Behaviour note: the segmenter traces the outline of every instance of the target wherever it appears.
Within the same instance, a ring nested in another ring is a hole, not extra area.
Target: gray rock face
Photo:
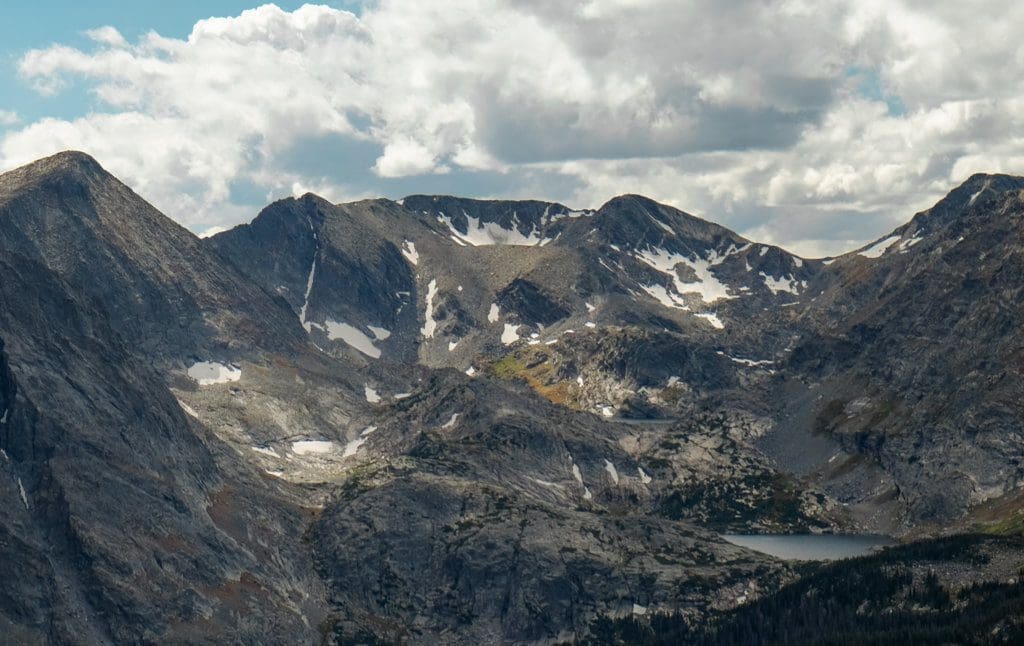
[[[110,328],[100,304],[65,287],[56,274],[24,257],[8,256],[0,260],[0,327],[4,332],[4,360],[2,364],[3,421],[0,425],[0,467],[4,507],[0,561],[9,571],[1,620],[24,642],[117,643],[157,640],[201,641],[232,632],[242,640],[312,634],[308,619],[317,617],[317,600],[307,598],[317,580],[296,539],[304,520],[300,511],[263,487],[254,472],[232,460],[225,447],[189,421],[160,375]]]
[[[313,534],[322,573],[328,581],[338,614],[330,627],[336,636],[349,639],[369,633],[397,641],[467,643],[541,643],[567,639],[585,632],[592,616],[628,616],[654,607],[679,611],[707,606],[713,599],[725,604],[743,593],[759,568],[772,567],[766,562],[738,560],[739,551],[712,543],[712,537],[676,523],[647,516],[622,515],[612,521],[519,496],[470,480],[420,475],[377,483],[369,490],[349,489],[326,509]],[[382,519],[381,507],[394,511]],[[707,585],[717,589],[708,595]]]
[[[1017,357],[1021,344],[1017,323],[1022,315],[1020,284],[1024,179],[1001,176],[974,176],[939,203],[882,241],[889,246],[875,259],[853,253],[838,259],[822,274],[820,294],[803,316],[813,322],[813,331],[798,342],[786,367],[790,380],[808,383],[817,395],[813,408],[813,428],[839,438],[846,451],[875,459],[890,476],[887,491],[905,505],[908,523],[956,518],[981,501],[1013,492],[1021,483],[1024,437],[1020,433],[1022,410],[1016,403],[1023,387]]]
[[[500,371],[540,387],[547,397],[598,413],[667,417],[692,407],[745,411],[774,421],[776,431],[759,440],[759,447],[783,469],[809,477],[856,510],[866,528],[899,532],[919,522],[959,517],[980,501],[1014,491],[1019,479],[1015,408],[993,404],[992,383],[1015,392],[1003,375],[1006,355],[1012,356],[1013,281],[995,291],[991,276],[1010,277],[1014,217],[1000,217],[1001,230],[985,220],[995,210],[1008,211],[999,201],[1021,189],[1022,179],[1005,176],[974,176],[934,207],[869,248],[826,262],[800,259],[777,248],[752,243],[723,228],[639,196],[619,196],[594,212],[575,212],[559,204],[412,196],[394,205],[394,216],[420,227],[401,236],[419,248],[412,302],[398,307],[422,306],[416,324],[403,326],[387,343],[398,346],[404,338],[425,365],[472,369],[514,356]],[[951,379],[970,379],[977,394],[957,399],[964,411],[947,409]],[[979,442],[966,442],[961,429],[994,428]],[[948,491],[936,492],[931,483],[941,474],[956,481]],[[368,275],[372,267],[351,265],[353,276]],[[371,214],[362,224],[386,231]],[[429,313],[425,302],[432,283],[436,291]],[[661,396],[671,378],[677,391]],[[959,342],[965,333],[983,345]],[[353,298],[334,298],[338,308]],[[932,451],[938,466],[922,457]]]
[[[0,493],[0,523],[0,633],[18,643],[260,642],[555,643],[585,638],[597,619],[673,613],[692,623],[771,591],[797,574],[779,562],[720,541],[714,531],[912,530],[940,520],[970,524],[983,503],[990,519],[1013,500],[1021,479],[1020,289],[1024,179],[978,175],[877,245],[827,262],[805,260],[639,196],[622,196],[591,212],[556,204],[423,196],[335,205],[311,195],[273,203],[249,224],[201,241],[172,223],[82,153],[65,153],[0,176]]]
[[[305,342],[301,331],[287,311],[253,283],[216,260],[195,237],[168,219],[107,173],[92,159],[80,153],[63,153],[0,176],[0,252],[37,261],[66,282],[73,293],[89,296],[103,309],[114,332],[153,358],[183,358],[193,354],[227,349],[284,348]]]

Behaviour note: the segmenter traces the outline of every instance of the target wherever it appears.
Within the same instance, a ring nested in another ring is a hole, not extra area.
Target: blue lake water
[[[895,544],[892,539],[884,536],[872,535],[795,534],[791,535],[758,535],[724,534],[722,538],[731,543],[786,560],[835,560],[868,555],[880,548]]]

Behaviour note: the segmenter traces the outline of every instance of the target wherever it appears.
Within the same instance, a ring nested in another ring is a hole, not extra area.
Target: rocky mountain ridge
[[[537,201],[486,201],[437,196],[333,204],[313,195],[273,203],[251,222],[202,241],[176,226],[82,153],[65,153],[0,176],[0,459],[0,492],[11,511],[0,525],[0,553],[13,585],[0,600],[0,626],[23,642],[217,641],[226,633],[244,641],[551,643],[585,638],[598,620],[668,614],[690,623],[764,595],[797,576],[788,565],[719,540],[715,531],[880,531],[902,534],[1012,508],[1021,477],[1018,336],[1021,178],[976,175],[933,208],[873,245],[831,260],[803,259],[640,196],[621,196],[590,212]]]

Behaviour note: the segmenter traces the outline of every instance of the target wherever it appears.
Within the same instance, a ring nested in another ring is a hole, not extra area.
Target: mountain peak
[[[96,159],[84,152],[73,150],[66,150],[22,166],[4,174],[4,177],[11,175],[19,175],[27,177],[34,177],[45,176],[65,172],[107,173]]]
[[[638,242],[642,241],[655,242],[666,235],[704,242],[746,244],[747,240],[726,228],[650,198],[635,194],[625,194],[612,198],[598,209],[597,214],[604,222],[610,236],[618,243]]]
[[[988,195],[995,195],[1011,191],[1016,191],[1024,189],[1024,177],[1005,174],[996,174],[978,173],[971,176],[960,185],[949,193],[931,208],[915,217],[915,220],[923,216],[931,223],[940,224],[950,220]]]
[[[293,198],[295,201],[308,206],[319,206],[324,208],[328,208],[334,205],[329,200],[317,194],[311,192],[307,192],[296,198]]]
[[[634,203],[644,206],[657,208],[663,205],[650,198],[639,194],[631,193],[627,193],[611,197],[603,206],[616,206]]]
[[[41,164],[47,164],[58,165],[68,167],[72,166],[100,168],[100,165],[94,157],[82,151],[76,150],[66,150],[42,159],[34,163]]]
[[[117,180],[111,175],[91,156],[79,151],[64,151],[14,169],[0,175],[0,200],[4,201],[30,186],[45,184],[52,189],[63,184],[70,186],[100,179]]]

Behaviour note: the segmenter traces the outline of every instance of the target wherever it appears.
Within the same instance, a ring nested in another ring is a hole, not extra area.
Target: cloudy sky
[[[1024,23],[1024,5],[1014,2],[690,0],[487,0],[330,2],[317,5],[287,2],[115,0],[103,3],[40,0],[5,9],[0,38],[0,170],[64,149],[83,149],[169,215],[197,233],[249,220],[270,200],[311,190],[334,201],[425,192],[484,197],[527,197],[556,200],[577,208],[596,207],[617,193],[641,193],[738,230],[744,235],[810,256],[838,253],[880,236],[976,172],[1024,173],[1024,41],[1014,28]]]

